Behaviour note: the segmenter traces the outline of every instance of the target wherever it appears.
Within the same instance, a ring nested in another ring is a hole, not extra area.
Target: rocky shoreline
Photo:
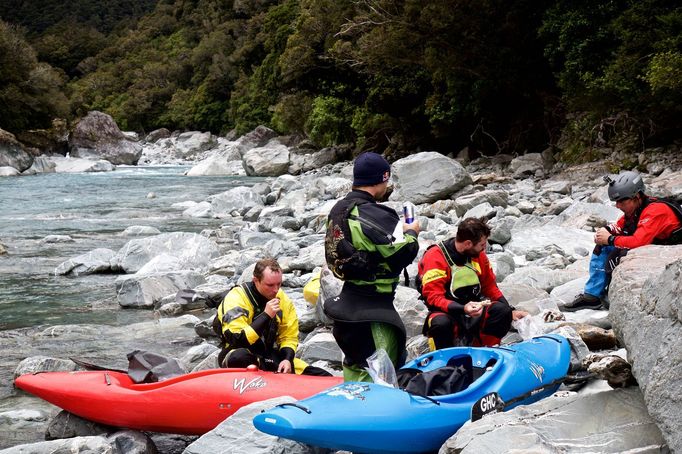
[[[314,307],[306,302],[301,288],[324,265],[323,238],[326,216],[332,205],[350,189],[352,165],[345,153],[336,149],[315,150],[292,145],[264,127],[236,140],[218,139],[207,133],[169,134],[161,131],[140,147],[137,163],[165,164],[195,162],[188,175],[254,175],[270,177],[254,186],[234,188],[199,202],[189,201],[181,207],[184,216],[218,218],[224,222],[218,229],[198,233],[142,231],[116,252],[104,246],[57,266],[57,274],[80,276],[92,273],[119,273],[113,292],[120,307],[154,310],[158,320],[117,328],[88,325],[47,326],[0,332],[0,347],[5,351],[0,366],[0,452],[148,452],[205,454],[217,452],[321,452],[317,449],[258,433],[250,424],[251,416],[275,403],[266,401],[243,409],[201,438],[122,431],[80,422],[75,418],[55,417],[58,409],[11,387],[16,375],[42,370],[74,370],[70,356],[115,368],[127,368],[126,353],[139,348],[177,358],[187,371],[216,367],[217,345],[209,324],[214,312],[205,302],[250,276],[253,261],[265,255],[277,257],[285,272],[284,287],[296,305],[303,337],[298,354],[308,362],[337,372],[342,357],[321,311],[325,295],[333,295],[341,284],[322,269],[322,296]],[[488,216],[492,229],[490,257],[503,292],[512,304],[533,314],[532,320],[504,339],[511,343],[524,334],[560,330],[574,340],[573,368],[596,374],[584,388],[565,390],[541,402],[466,425],[442,447],[441,453],[507,452],[516,448],[538,452],[682,452],[679,360],[682,356],[680,338],[682,246],[648,246],[632,251],[617,269],[609,295],[610,309],[561,313],[562,306],[580,292],[586,279],[593,229],[620,216],[608,200],[601,176],[608,172],[606,161],[573,167],[554,163],[550,153],[480,158],[471,162],[424,151],[393,163],[393,192],[387,204],[398,209],[405,200],[416,204],[421,226],[420,251],[453,233],[459,220],[469,216]],[[675,154],[662,152],[640,157],[648,194],[682,197],[682,166]],[[413,358],[427,349],[421,328],[426,311],[413,288],[400,285],[395,303],[408,329],[408,352]],[[190,288],[198,293],[192,301],[176,297],[179,290]],[[639,386],[622,387],[628,382],[630,368]],[[622,377],[614,376],[619,366],[627,371]],[[416,274],[416,262],[407,269],[412,277]],[[41,441],[46,433],[57,440]],[[64,433],[76,438],[55,437]]]

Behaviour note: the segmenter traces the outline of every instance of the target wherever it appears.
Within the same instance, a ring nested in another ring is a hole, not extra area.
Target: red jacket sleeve
[[[449,266],[439,247],[435,246],[427,250],[419,264],[419,270],[418,272],[422,279],[422,293],[426,305],[431,309],[436,309],[444,312],[448,312],[448,305],[454,302],[446,297],[446,291],[451,279],[451,271]]]
[[[492,266],[485,252],[481,252],[478,259],[481,269],[481,273],[479,277],[481,285],[481,293],[492,301],[497,301],[504,296],[503,295],[496,282],[496,277],[492,268]]]
[[[629,236],[616,236],[614,242],[615,247],[631,249],[654,243],[654,239],[666,239],[675,229],[680,227],[680,223],[672,209],[663,203],[654,203],[649,204],[641,213],[637,227],[633,235]]]
[[[608,229],[612,234],[617,235],[622,234],[622,230],[624,226],[625,222],[625,218],[626,217],[622,216],[614,223],[609,225]]]

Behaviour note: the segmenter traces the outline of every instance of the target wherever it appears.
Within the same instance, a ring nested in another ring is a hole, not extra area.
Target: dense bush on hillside
[[[31,128],[48,127],[53,117],[62,117],[68,115],[68,101],[62,90],[64,83],[59,73],[47,64],[38,62],[34,51],[24,38],[21,32],[15,27],[0,20],[0,128],[11,131],[19,131]]]
[[[321,146],[342,143],[399,154],[425,148],[455,153],[465,146],[483,153],[540,151],[550,145],[560,144],[568,160],[590,147],[636,149],[680,139],[682,99],[682,8],[670,0],[511,0],[429,0],[261,0],[257,2],[208,0],[148,0],[135,9],[126,1],[109,2],[101,17],[119,18],[118,25],[107,30],[95,21],[87,8],[98,0],[72,0],[84,5],[83,14],[58,20],[34,10],[32,43],[41,59],[62,70],[70,79],[68,90],[74,116],[95,108],[112,114],[124,129],[148,130],[161,127],[244,132],[263,123],[283,133],[305,134]],[[136,21],[141,11],[153,6],[153,11]]]

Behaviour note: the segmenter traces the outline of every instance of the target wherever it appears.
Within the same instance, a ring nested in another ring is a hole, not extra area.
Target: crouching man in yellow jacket
[[[293,304],[281,288],[282,282],[282,270],[276,259],[263,259],[256,262],[252,281],[235,287],[229,292],[218,308],[218,317],[222,322],[222,332],[223,348],[219,357],[220,367],[246,367],[254,363],[262,370],[283,373],[293,373],[309,375],[331,375],[322,369],[309,365],[295,356],[299,338],[298,318]]]

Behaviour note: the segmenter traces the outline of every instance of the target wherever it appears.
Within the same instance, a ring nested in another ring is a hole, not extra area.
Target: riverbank
[[[394,192],[387,204],[398,209],[405,200],[415,201],[422,228],[419,251],[452,234],[460,218],[487,215],[493,228],[490,256],[502,291],[512,304],[538,315],[549,300],[558,310],[581,290],[585,280],[593,228],[600,223],[615,220],[619,213],[607,200],[601,177],[606,171],[604,163],[572,168],[552,167],[539,155],[476,160],[464,166],[452,159],[433,153],[422,153],[393,163]],[[323,243],[324,221],[332,204],[350,188],[350,161],[321,166],[298,176],[284,175],[261,181],[257,185],[232,188],[196,202],[203,210],[185,210],[185,216],[220,220],[220,227],[204,230],[202,237],[214,242],[220,253],[197,267],[199,256],[177,261],[183,243],[164,253],[176,257],[166,262],[164,274],[198,267],[206,282],[194,288],[212,295],[249,276],[249,265],[264,254],[277,256],[285,271],[285,289],[294,301],[305,337],[299,351],[304,360],[337,369],[341,356],[317,307],[309,306],[302,297],[302,288],[314,271],[324,264]],[[214,311],[208,308],[184,307],[175,300],[175,293],[147,293],[140,303],[156,311],[157,321],[130,327],[131,337],[125,342],[127,329],[116,330],[111,340],[101,334],[101,327],[94,325],[6,331],[0,345],[16,353],[2,363],[3,379],[18,366],[19,359],[40,354],[56,358],[83,355],[91,361],[125,368],[125,353],[146,339],[155,339],[150,346],[161,353],[182,359],[189,369],[215,367],[216,343],[206,326]],[[3,413],[6,423],[0,425],[0,431],[9,433],[22,423],[36,433],[46,426],[54,410],[15,390],[4,388]],[[647,415],[644,404],[631,406],[642,410],[628,432],[640,434],[643,445],[635,444],[634,437],[626,437],[616,418],[604,425],[600,442],[608,437],[611,452],[665,445],[663,435]],[[414,289],[400,285],[395,302],[408,330],[410,356],[423,352],[426,342],[420,334],[425,312]],[[644,179],[653,194],[680,195],[680,167],[666,168],[663,158]],[[615,339],[609,312],[588,310],[564,314],[567,320],[592,334],[604,329],[601,339]],[[240,424],[231,418],[187,452],[214,452],[222,447],[232,424]],[[682,250],[668,247],[671,254],[642,274],[651,279],[659,268],[682,258]],[[156,235],[148,235],[138,256],[152,262]],[[605,416],[582,411],[572,415],[571,421],[582,421],[581,428]],[[597,394],[602,401],[623,399],[623,395],[601,388]],[[623,287],[641,278],[626,266]],[[30,421],[21,411],[40,407],[41,417]],[[140,276],[131,269],[123,277],[141,282],[151,275]],[[586,442],[579,430],[562,436]],[[594,392],[577,395],[587,407]],[[587,342],[575,361],[580,363],[590,349]],[[557,329],[560,322],[543,323],[543,330]],[[552,446],[548,440],[536,440],[535,448]],[[642,399],[642,393],[632,392],[627,401]],[[125,246],[111,248],[120,258]],[[250,431],[254,447],[261,436]],[[408,269],[413,276],[416,270],[416,262]],[[278,446],[278,441],[268,439],[269,446]],[[617,348],[613,342],[606,355]],[[591,447],[603,446],[593,439]],[[88,279],[81,276],[68,279]]]

